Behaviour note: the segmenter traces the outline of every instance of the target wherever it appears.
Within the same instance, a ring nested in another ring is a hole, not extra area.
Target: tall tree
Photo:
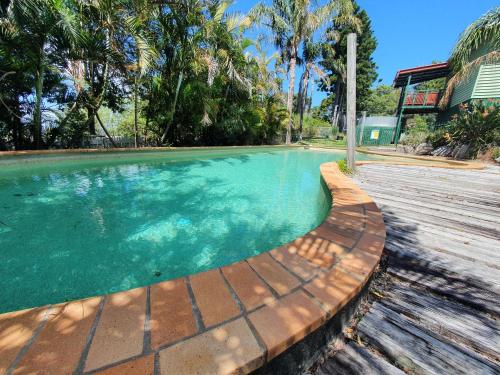
[[[132,67],[134,74],[133,80],[134,112],[134,144],[137,149],[138,143],[139,99],[139,88],[141,79],[150,66],[152,65],[156,56],[156,52],[151,38],[150,23],[157,18],[156,9],[149,0],[129,0],[127,15],[123,18],[126,26],[126,31],[131,37],[133,41],[133,49],[135,62]]]
[[[270,6],[260,3],[254,8],[252,13],[254,18],[265,25],[273,32],[274,40],[276,47],[280,49],[282,55],[287,63],[289,76],[287,101],[288,121],[286,135],[286,143],[291,144],[291,132],[293,124],[292,113],[293,115],[293,103],[295,84],[295,75],[298,56],[299,48],[305,39],[310,37],[315,31],[325,24],[336,11],[342,14],[343,16],[348,15],[352,12],[352,4],[351,0],[329,0],[325,5],[315,8],[313,0],[273,0]]]
[[[396,89],[389,85],[380,85],[375,88],[370,90],[370,93],[367,98],[365,104],[365,110],[373,115],[386,116],[391,116],[395,115],[399,99],[400,91],[399,89]]]
[[[377,78],[376,65],[373,60],[372,55],[376,48],[377,42],[373,34],[370,19],[366,11],[362,9],[355,2],[354,7],[354,18],[347,18],[340,13],[337,20],[334,20],[334,24],[328,31],[326,35],[328,39],[327,44],[328,48],[324,48],[322,65],[329,74],[331,85],[320,84],[321,89],[328,92],[334,96],[331,113],[332,117],[332,124],[337,126],[338,116],[345,104],[346,76],[347,46],[347,34],[354,32],[358,34],[357,41],[356,90],[356,94],[357,110],[361,111],[366,109],[367,100],[370,94],[370,88]]]
[[[306,40],[303,47],[303,54],[302,58],[304,67],[299,86],[299,94],[297,100],[299,119],[299,140],[302,140],[304,114],[306,110],[306,106],[311,105],[311,101],[308,101],[308,89],[310,78],[314,75],[321,81],[328,85],[329,85],[328,78],[324,71],[317,65],[317,60],[321,53],[321,47],[320,43],[315,43],[311,40]]]
[[[0,28],[3,34],[8,34],[9,39],[15,38],[19,44],[29,46],[25,51],[27,57],[32,65],[34,76],[34,89],[33,132],[35,148],[40,148],[42,144],[42,106],[44,79],[53,54],[59,49],[63,48],[76,39],[75,17],[64,1],[56,0],[12,0],[6,11],[6,16],[1,19]]]

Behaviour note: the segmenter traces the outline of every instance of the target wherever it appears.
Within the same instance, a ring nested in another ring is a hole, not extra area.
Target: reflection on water
[[[165,159],[142,159],[114,165],[94,165],[90,162],[36,168],[17,174],[0,175],[0,312],[126,289],[209,269],[245,258],[287,242],[308,231],[321,222],[329,206],[329,199],[320,182],[319,165],[324,162],[341,158],[342,154],[295,150],[242,154],[202,160],[173,162]]]

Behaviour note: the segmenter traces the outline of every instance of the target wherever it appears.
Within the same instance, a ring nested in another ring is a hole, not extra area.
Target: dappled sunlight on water
[[[85,160],[65,165],[63,161],[54,162],[51,167],[33,165],[19,173],[0,174],[0,312],[49,303],[53,303],[131,288],[177,277],[232,263],[288,242],[317,226],[324,218],[329,206],[329,198],[320,180],[319,164],[344,157],[342,153],[298,150],[281,150],[229,155],[211,159],[178,161],[173,158],[141,158],[111,165]]]

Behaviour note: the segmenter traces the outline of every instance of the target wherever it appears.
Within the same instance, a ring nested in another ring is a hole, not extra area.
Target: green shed
[[[356,133],[357,145],[360,146],[364,145],[369,146],[389,145],[393,140],[398,118],[390,116],[373,116],[358,119],[356,129]]]

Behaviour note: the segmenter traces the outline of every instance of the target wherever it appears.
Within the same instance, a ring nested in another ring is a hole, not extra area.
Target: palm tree
[[[231,82],[251,92],[251,82],[237,69],[234,58],[236,52],[248,45],[241,37],[243,31],[251,25],[250,17],[227,13],[227,9],[233,1],[221,1],[215,0],[208,4],[208,14],[203,14],[200,0],[183,0],[183,6],[174,9],[182,14],[190,13],[190,18],[183,16],[184,22],[179,23],[185,28],[182,38],[181,47],[178,53],[182,68],[178,77],[170,120],[165,128],[161,140],[161,144],[165,141],[170,125],[173,119],[184,74],[184,64],[190,64],[197,70],[203,67],[207,69],[207,83],[209,87],[213,85],[215,78],[220,75],[224,75]],[[203,101],[204,113],[201,124],[207,126],[213,123],[210,115],[211,109],[211,98],[208,94]],[[191,33],[187,30],[191,25],[185,24],[185,19],[192,19],[194,15],[200,18],[195,32]]]
[[[303,120],[308,90],[309,78],[314,74],[320,80],[329,85],[329,79],[325,72],[315,63],[321,54],[321,44],[312,42],[310,39],[304,42],[303,55],[302,59],[304,64],[304,71],[301,77],[299,88],[299,93],[297,102],[299,114],[299,140],[302,140],[303,124]]]
[[[42,145],[42,99],[45,74],[49,64],[48,60],[49,55],[61,48],[67,47],[69,43],[74,42],[78,37],[75,25],[75,17],[64,1],[54,0],[12,0],[6,12],[6,16],[0,20],[0,27],[2,34],[9,33],[11,38],[16,38],[20,45],[31,46],[26,50],[27,58],[31,61],[34,73],[34,88],[33,133],[35,147],[39,149]]]
[[[286,136],[286,143],[291,144],[291,131],[293,123],[292,115],[293,109],[293,102],[295,82],[295,73],[298,56],[299,46],[326,22],[335,12],[352,13],[353,7],[351,0],[330,0],[324,5],[319,7],[313,8],[314,1],[310,0],[273,0],[271,7],[261,3],[252,10],[252,17],[257,21],[261,22],[273,32],[275,45],[282,51],[288,65],[289,78],[287,102],[288,120]]]
[[[451,68],[451,72],[452,78],[448,81],[445,93],[440,104],[444,108],[447,104],[455,87],[460,83],[467,79],[474,70],[482,64],[500,61],[500,6],[488,12],[474,22],[463,32],[455,46],[449,59],[449,64]],[[486,54],[479,56],[473,55],[486,43],[490,43],[490,50]]]
[[[146,0],[129,0],[130,10],[130,15],[126,16],[124,21],[128,32],[134,40],[135,48],[135,63],[133,68],[134,72],[134,144],[136,149],[138,146],[138,128],[139,106],[139,87],[141,78],[153,63],[156,56],[156,52],[154,48],[153,43],[150,37],[148,28],[150,21],[156,18],[156,13],[157,7],[153,7],[150,1]]]
[[[255,84],[255,92],[259,95],[259,99],[263,100],[265,96],[278,94],[280,90],[279,89],[276,70],[269,70],[269,65],[274,61],[278,62],[279,54],[275,52],[269,56],[267,55],[265,50],[262,48],[261,41],[259,40],[253,43],[258,55],[252,57],[255,62],[256,62],[258,71],[257,81]]]

